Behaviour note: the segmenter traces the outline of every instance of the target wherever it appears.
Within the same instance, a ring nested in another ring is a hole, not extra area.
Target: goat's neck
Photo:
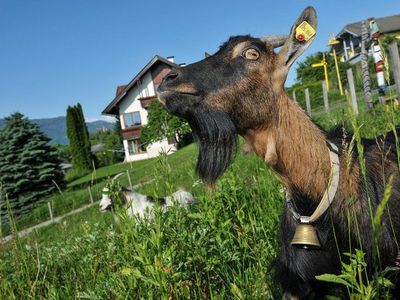
[[[296,190],[313,199],[319,199],[326,188],[329,177],[330,165],[329,154],[324,133],[315,125],[298,105],[294,103],[285,95],[278,99],[278,114],[274,121],[260,129],[248,131],[245,137],[247,141],[252,147],[258,156],[262,157],[266,163],[270,164],[278,174],[278,177],[286,187],[290,191]]]

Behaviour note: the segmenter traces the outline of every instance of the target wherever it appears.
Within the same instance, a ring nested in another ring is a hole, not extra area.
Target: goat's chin
[[[111,206],[106,206],[108,207],[100,207],[99,210],[101,213],[104,213],[111,210]]]
[[[237,130],[229,115],[221,111],[192,111],[186,117],[193,132],[195,139],[199,146],[199,150],[196,170],[203,181],[209,185],[213,185],[218,178],[223,174],[233,160],[237,147]]]
[[[163,92],[159,94],[160,101],[164,106],[168,112],[179,117],[186,119],[190,118],[191,112],[193,109],[193,107],[199,106],[199,103],[201,103],[201,97],[197,95],[191,94],[187,94],[172,92]]]

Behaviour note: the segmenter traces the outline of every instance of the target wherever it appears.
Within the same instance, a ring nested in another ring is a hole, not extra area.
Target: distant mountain
[[[65,115],[60,117],[41,119],[31,119],[30,121],[34,122],[34,123],[38,124],[39,128],[51,139],[50,144],[68,144],[66,129],[66,119]],[[104,128],[107,129],[113,129],[114,123],[98,120],[99,121],[87,122],[88,131],[91,133],[95,132]],[[4,124],[4,120],[0,118],[0,129]]]

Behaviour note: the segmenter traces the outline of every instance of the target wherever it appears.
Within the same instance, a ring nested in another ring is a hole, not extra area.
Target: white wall
[[[142,125],[146,125],[148,121],[147,117],[148,113],[143,107],[142,109],[141,102],[137,99],[145,97],[154,96],[156,95],[153,84],[151,74],[149,71],[142,79],[142,84],[138,86],[135,85],[128,93],[123,101],[119,105],[119,111],[122,129],[125,129],[123,119],[123,114],[138,111],[140,112],[140,114]]]
[[[163,152],[167,152],[167,154],[170,154],[176,151],[176,149],[174,145],[168,144],[167,138],[163,140],[158,142],[156,142],[148,146],[146,150],[149,155],[149,157],[154,157],[158,156],[160,152],[165,151]]]
[[[159,152],[165,152],[169,155],[175,152],[177,148],[173,145],[168,144],[167,138],[162,141],[154,143],[147,147],[146,152],[138,153],[139,154],[130,155],[128,149],[128,144],[127,139],[123,141],[125,153],[125,161],[128,162],[141,160],[156,157],[161,153]]]

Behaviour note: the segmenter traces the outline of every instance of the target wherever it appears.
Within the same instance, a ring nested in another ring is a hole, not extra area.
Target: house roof
[[[392,15],[394,16],[389,16],[381,18],[377,18],[375,19],[377,23],[380,32],[383,33],[388,33],[393,32],[400,31],[400,15]],[[359,37],[361,36],[361,21],[353,23],[349,24],[348,24],[342,29],[336,37],[340,38],[343,34],[348,33],[354,36]]]
[[[102,114],[107,115],[118,115],[118,110],[117,108],[119,104],[124,98],[127,94],[144,75],[157,63],[161,62],[166,64],[172,67],[178,67],[178,65],[170,61],[169,60],[158,55],[155,55],[145,66],[127,85],[118,87],[117,94],[116,96],[108,105],[102,112]]]

